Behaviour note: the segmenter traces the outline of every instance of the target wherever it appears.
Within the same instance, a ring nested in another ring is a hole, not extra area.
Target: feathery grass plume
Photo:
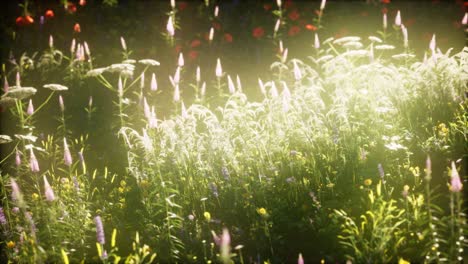
[[[3,207],[0,207],[0,225],[7,225],[7,221],[6,217],[4,213]]]
[[[70,51],[72,54],[75,53],[76,45],[76,41],[73,37],[70,48]]]
[[[151,91],[157,91],[158,87],[155,73],[152,73],[151,85],[150,87]]]
[[[40,170],[38,162],[33,150],[33,148],[30,148],[30,168],[32,172],[39,172]]]
[[[383,29],[386,30],[387,28],[387,15],[385,12],[383,15]]]
[[[402,22],[401,23],[402,19],[401,21],[401,15],[400,10],[398,10],[395,18],[395,22],[394,24],[398,27],[400,27]]]
[[[55,200],[55,196],[53,191],[45,175],[43,176],[44,182],[45,197],[48,202],[51,202]]]
[[[32,99],[30,99],[28,104],[27,111],[26,113],[31,116],[32,115],[34,114],[34,107],[32,101]]]
[[[320,7],[320,11],[323,11],[325,9],[326,1],[327,0],[322,0],[321,3]]]
[[[201,81],[201,77],[200,68],[201,67],[197,66],[196,71],[196,80],[197,84]]]
[[[300,253],[298,257],[298,262],[296,263],[300,264],[304,264],[304,260],[302,254]]]
[[[183,67],[184,65],[184,59],[183,54],[181,51],[179,54],[178,61],[178,65],[179,67]]]
[[[235,87],[233,82],[230,76],[230,75],[227,76],[228,82],[228,88],[230,93],[233,94],[235,91]]]
[[[223,72],[222,73],[222,68],[221,63],[219,58],[218,57],[217,62],[215,72],[216,77],[220,78],[221,77]]]
[[[96,240],[99,244],[104,245],[105,243],[105,237],[103,225],[102,221],[100,216],[96,216],[94,219],[95,224],[96,228]]]
[[[120,39],[121,45],[123,50],[126,51],[127,51],[127,47],[125,39],[121,36]]]
[[[229,232],[227,228],[223,228],[223,230],[220,243],[220,253],[221,261],[224,263],[231,263],[230,257],[230,253],[231,247],[230,248],[231,238]]]
[[[173,98],[174,102],[179,102],[180,100],[180,91],[178,83],[177,85],[175,85],[174,93]]]
[[[61,112],[64,112],[65,108],[63,98],[60,94],[59,97],[59,105]]]
[[[450,191],[453,192],[460,192],[462,189],[463,185],[461,182],[460,177],[458,172],[454,161],[452,161],[451,166],[451,178]]]
[[[274,29],[274,33],[276,36],[277,31],[278,32],[281,22],[281,20],[279,19],[277,19]]]
[[[213,41],[214,37],[214,29],[215,28],[211,27],[209,33],[209,42],[211,43]]]
[[[123,97],[123,85],[121,77],[119,75],[118,86],[118,95],[119,97]]]
[[[172,16],[169,16],[168,21],[166,27],[166,29],[169,35],[172,37],[175,35],[175,29],[174,27],[173,20]]]
[[[408,48],[408,34],[407,29],[402,23],[401,27],[403,38],[404,47],[407,48]]]
[[[52,35],[49,35],[49,48],[51,48],[52,49],[54,45],[54,40]]]
[[[298,66],[296,60],[293,60],[293,66],[294,76],[296,81],[300,81],[302,79],[302,75],[301,71]]]
[[[315,49],[319,49],[320,47],[320,43],[319,38],[317,33],[315,33],[314,40],[314,47]]]
[[[70,151],[67,143],[66,138],[64,138],[64,161],[65,165],[70,166],[71,166],[73,162],[72,159]]]

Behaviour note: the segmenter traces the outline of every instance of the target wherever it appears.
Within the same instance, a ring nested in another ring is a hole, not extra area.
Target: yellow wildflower
[[[11,249],[15,247],[16,245],[17,244],[13,241],[9,241],[8,243],[7,241],[7,248]]]
[[[367,179],[365,180],[364,181],[364,185],[369,186],[372,184],[372,180],[371,179]]]
[[[263,208],[258,208],[257,211],[261,216],[266,216],[267,214],[267,213],[266,209],[262,207]]]
[[[405,260],[402,258],[400,258],[398,262],[398,264],[410,264],[410,262]]]
[[[211,219],[211,214],[210,213],[205,211],[204,214],[205,219],[209,222]]]
[[[32,200],[34,201],[38,200],[39,196],[37,193],[33,193],[32,196]]]

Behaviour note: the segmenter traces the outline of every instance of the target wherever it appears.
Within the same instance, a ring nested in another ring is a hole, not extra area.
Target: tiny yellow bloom
[[[364,185],[369,186],[372,184],[372,180],[371,179],[367,179],[365,180],[364,181]]]
[[[398,262],[398,264],[410,264],[410,262],[405,260],[402,258],[400,258]]]
[[[37,193],[33,193],[32,196],[32,200],[34,201],[38,200],[39,196]]]
[[[14,241],[10,241],[8,242],[7,243],[7,248],[11,249],[15,247],[16,245]]]
[[[261,216],[265,216],[267,213],[266,209],[262,207],[262,208],[257,209],[257,211]]]
[[[208,212],[204,212],[204,216],[207,221],[209,222],[211,219],[211,214]]]
[[[403,190],[406,192],[408,192],[410,188],[408,185],[404,185]]]

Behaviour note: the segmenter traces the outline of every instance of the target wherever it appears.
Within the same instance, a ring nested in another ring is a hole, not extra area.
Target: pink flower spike
[[[261,79],[259,77],[258,81],[261,93],[265,96],[266,96],[266,91],[263,83]]]
[[[89,47],[86,41],[85,41],[83,45],[84,46],[85,54],[89,57],[91,56]]]
[[[22,195],[20,191],[19,187],[16,181],[12,178],[10,178],[11,188],[12,190],[11,197],[13,201],[22,201]]]
[[[432,171],[432,164],[431,160],[429,156],[427,156],[426,163],[426,178],[428,181],[431,177]]]
[[[30,168],[32,172],[39,172],[40,170],[37,159],[34,153],[32,147],[30,150]]]
[[[304,264],[304,260],[301,253],[300,252],[298,259],[298,264]]]
[[[54,45],[54,42],[53,37],[51,34],[49,37],[49,47],[52,49]]]
[[[385,31],[387,28],[387,15],[385,12],[383,15],[383,27]]]
[[[181,105],[181,115],[183,119],[189,118],[188,117],[188,116],[186,108],[184,103],[182,100]]]
[[[468,12],[466,12],[461,22],[462,25],[467,25],[468,23]]]
[[[121,77],[119,77],[118,84],[118,95],[119,97],[123,97],[123,85]]]
[[[167,23],[166,30],[167,30],[169,35],[172,37],[175,35],[175,31],[172,19],[172,15],[171,17],[170,15]]]
[[[15,163],[18,168],[21,164],[21,155],[18,149],[16,149],[15,162]]]
[[[184,60],[183,53],[179,53],[178,61],[178,65],[179,67],[183,67],[184,65]]]
[[[236,75],[236,80],[237,88],[239,92],[242,92],[242,88],[241,81],[239,75]]]
[[[407,29],[402,23],[401,28],[403,37],[404,47],[407,48],[408,46],[408,34]]]
[[[20,73],[18,71],[16,74],[16,86],[20,87],[21,85]]]
[[[293,69],[295,78],[296,81],[300,81],[302,79],[302,75],[301,71],[298,66],[296,61],[294,59],[293,63],[294,67],[294,71]]]
[[[151,116],[150,108],[148,102],[147,104],[147,100],[145,96],[143,99],[143,102],[144,114],[146,118],[150,118]]]
[[[201,67],[197,66],[196,73],[196,78],[197,86],[198,84],[201,80],[201,77],[200,68]]]
[[[228,88],[230,93],[233,94],[235,91],[235,87],[233,82],[230,76],[230,75],[227,76],[228,82]]]
[[[214,17],[218,17],[219,13],[219,6],[215,6],[214,13]]]
[[[70,151],[67,143],[66,138],[64,138],[64,161],[65,165],[70,166],[71,166],[73,162],[72,163],[72,159]]]
[[[120,40],[122,48],[124,51],[127,51],[127,47],[125,39],[122,37],[120,37]]]
[[[283,53],[283,55],[281,61],[283,63],[285,63],[287,59],[288,55],[288,49],[286,48]]]
[[[45,196],[47,201],[50,202],[54,201],[55,200],[55,196],[53,191],[45,175],[43,176],[44,182]]]
[[[455,162],[452,161],[451,166],[452,167],[451,172],[451,178],[450,191],[453,192],[460,192],[462,189],[463,185],[461,182],[459,174],[456,167]]]
[[[220,78],[222,75],[222,69],[220,60],[218,57],[217,61],[215,73],[216,77]]]
[[[206,93],[206,82],[203,82],[201,88],[200,93],[202,97],[204,97]]]
[[[65,108],[63,98],[60,94],[59,97],[59,105],[62,112],[64,112]]]
[[[27,114],[31,116],[32,115],[34,114],[34,107],[32,102],[32,98],[31,100],[30,98],[27,110]]]
[[[157,91],[158,87],[156,77],[154,73],[152,74],[151,85],[151,91]]]
[[[228,263],[230,260],[230,250],[231,238],[229,232],[227,228],[223,228],[222,237],[221,235],[220,242],[220,251],[221,259],[222,259],[224,263]]]
[[[214,29],[212,26],[209,33],[209,41],[211,42],[213,40],[214,36]]]
[[[180,101],[180,91],[178,83],[177,85],[175,85],[174,95],[173,98],[174,102],[176,102]]]
[[[72,39],[72,41],[70,49],[71,53],[75,53],[76,45],[76,40],[74,39]]]
[[[429,46],[430,50],[434,53],[433,54],[435,53],[436,45],[436,36],[434,33],[433,36],[430,42]]]
[[[176,71],[174,75],[173,82],[177,85],[179,84],[180,80],[180,67],[177,67]]]
[[[325,9],[326,1],[327,0],[323,0],[321,1],[320,10],[323,11]]]
[[[140,88],[143,89],[145,84],[145,75],[143,71],[140,77]]]
[[[400,27],[402,22],[401,21],[401,14],[399,9],[395,18],[395,25],[399,27]]]
[[[319,34],[315,33],[314,43],[314,47],[315,49],[319,49],[320,47],[320,42],[318,36],[318,35]]]

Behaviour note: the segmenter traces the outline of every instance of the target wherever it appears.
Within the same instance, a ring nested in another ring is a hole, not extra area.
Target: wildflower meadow
[[[395,0],[327,1],[268,0],[262,1],[201,0],[197,1],[53,0],[55,1],[17,0],[5,2],[2,26],[0,118],[0,263],[385,263],[463,263],[467,260],[466,183],[468,164],[468,94],[467,1],[399,1]]]

